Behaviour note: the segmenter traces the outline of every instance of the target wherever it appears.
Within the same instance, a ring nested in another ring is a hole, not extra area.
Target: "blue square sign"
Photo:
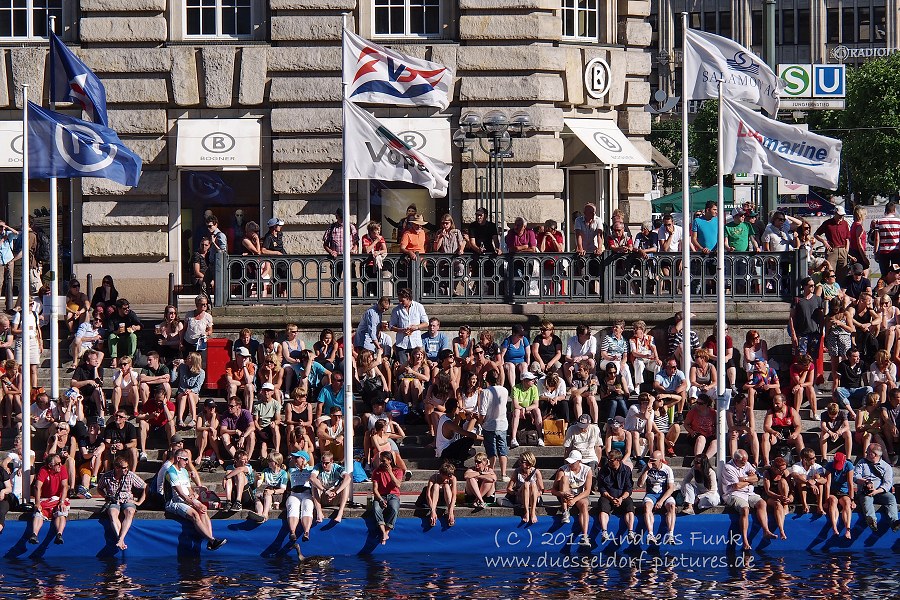
[[[846,89],[846,76],[845,65],[831,65],[827,64],[821,65],[813,65],[813,91],[812,96],[815,98],[844,98]]]

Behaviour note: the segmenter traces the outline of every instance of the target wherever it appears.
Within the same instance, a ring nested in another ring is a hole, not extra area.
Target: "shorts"
[[[507,432],[506,430],[491,431],[483,430],[484,440],[484,446],[487,457],[508,456],[508,448],[506,440]]]
[[[190,506],[184,503],[171,500],[165,506],[165,512],[184,518],[190,518],[191,508]]]
[[[261,441],[270,442],[274,439],[273,424],[267,425],[269,426],[259,428],[257,431],[257,438]]]
[[[129,501],[120,503],[116,502],[109,503],[108,510],[117,510],[123,512],[130,508],[136,510],[136,503]]]
[[[286,502],[285,506],[288,518],[309,517],[310,519],[313,515],[314,504],[310,492],[303,492],[299,493],[291,493]]]
[[[654,505],[658,502],[662,495],[662,493],[651,493],[647,492],[642,502],[646,504],[649,503]],[[671,494],[665,501],[663,505],[674,505],[675,501]]]
[[[725,498],[725,504],[730,507],[739,509],[750,508],[755,508],[758,503],[762,501],[762,497],[752,492],[747,500],[742,497],[733,494]]]
[[[634,505],[631,495],[623,501],[620,506],[614,507],[609,499],[604,496],[599,498],[598,505],[600,512],[609,514],[614,513],[622,514],[634,512]]]
[[[40,512],[46,520],[58,517],[68,517],[69,503],[68,499],[60,500],[57,496],[51,499],[42,500],[40,504]]]
[[[89,463],[85,463],[79,467],[78,474],[83,477],[88,477],[92,476],[92,469]]]

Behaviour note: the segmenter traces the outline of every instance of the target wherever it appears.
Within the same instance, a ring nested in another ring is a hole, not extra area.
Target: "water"
[[[881,600],[900,597],[900,557],[877,554],[830,555],[809,553],[785,555],[752,555],[751,565],[736,568],[711,563],[709,556],[694,555],[695,564],[655,567],[651,556],[635,554],[615,558],[631,563],[623,567],[534,567],[543,555],[521,555],[516,558],[531,561],[531,566],[488,567],[483,556],[394,555],[388,558],[363,557],[309,558],[302,561],[253,559],[244,561],[206,559],[179,563],[173,559],[155,560],[103,561],[86,557],[67,562],[6,561],[0,565],[0,595],[3,599],[38,598],[60,600],[72,598],[123,599],[135,598],[200,599],[255,597],[261,600],[280,598],[431,598],[611,598],[704,599],[717,598],[869,598]]]

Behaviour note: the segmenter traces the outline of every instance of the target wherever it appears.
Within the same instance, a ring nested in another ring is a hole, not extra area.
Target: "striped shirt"
[[[879,243],[878,246],[878,253],[885,253],[897,250],[900,245],[900,217],[893,213],[887,214],[883,217],[875,220],[872,224],[872,228],[878,232]]]

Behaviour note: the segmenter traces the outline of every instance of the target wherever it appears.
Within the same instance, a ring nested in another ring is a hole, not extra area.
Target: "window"
[[[864,7],[866,8],[859,8],[858,35],[858,41],[862,43],[871,41],[870,33],[871,29],[870,12],[870,8]]]
[[[56,17],[57,23],[56,30],[61,32],[63,23],[63,0],[0,0],[0,38],[47,38],[47,26],[50,16]]]
[[[763,43],[763,18],[762,11],[754,10],[751,14],[751,44],[754,46],[761,46]]]
[[[719,11],[719,19],[718,34],[724,37],[730,38],[732,35],[732,30],[731,11]]]
[[[596,40],[598,39],[598,32],[597,28],[599,15],[597,0],[562,0],[563,37]]]
[[[781,20],[782,32],[781,43],[793,45],[795,42],[795,17],[793,9],[789,9],[784,11],[783,11]]]
[[[885,7],[873,7],[873,27],[874,27],[872,39],[875,41],[882,41],[886,39],[886,11]]]
[[[253,32],[252,0],[185,0],[185,30],[186,36],[220,37],[249,37]]]
[[[808,46],[810,43],[811,30],[810,17],[810,9],[797,9],[797,45]]]
[[[715,12],[705,12],[703,18],[703,31],[711,33],[717,33],[717,16]]]
[[[826,12],[826,28],[827,32],[826,37],[828,43],[839,43],[840,39],[839,14],[839,10],[836,8],[828,8]]]
[[[441,0],[375,0],[374,7],[375,36],[408,37],[439,37],[441,33]]]
[[[844,8],[842,12],[842,43],[851,43],[855,42],[855,38],[856,24],[855,20],[856,16],[853,8]]]

